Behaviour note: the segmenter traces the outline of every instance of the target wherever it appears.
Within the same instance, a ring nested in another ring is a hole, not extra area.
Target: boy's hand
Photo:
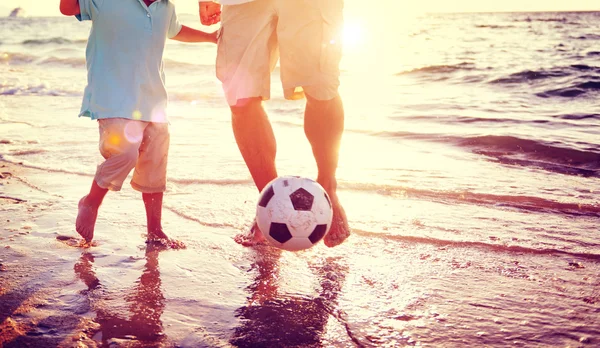
[[[80,9],[78,0],[60,0],[60,6],[59,4],[60,12],[64,15],[68,16],[79,15],[80,13]]]
[[[215,24],[220,22],[221,9],[221,5],[210,1],[200,1],[199,4],[199,11],[200,19],[202,24],[207,26]]]

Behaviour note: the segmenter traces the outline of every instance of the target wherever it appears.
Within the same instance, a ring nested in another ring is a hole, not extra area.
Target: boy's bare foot
[[[267,241],[257,225],[256,221],[255,221],[249,231],[245,233],[241,233],[235,236],[234,239],[237,243],[243,246],[250,246],[263,245],[267,244]]]
[[[161,228],[161,230],[155,230],[151,232],[148,232],[148,235],[146,243],[150,245],[151,244],[157,246],[161,246],[170,249],[185,249],[186,247],[185,243],[177,240],[171,239],[164,233]]]
[[[76,219],[76,230],[86,241],[88,244],[93,239],[94,233],[94,229],[98,213],[98,208],[86,203],[87,194],[79,201],[78,206],[78,215]]]
[[[331,226],[329,232],[325,236],[323,240],[324,244],[328,247],[334,247],[342,243],[346,239],[350,236],[350,230],[345,212],[337,197],[334,192],[334,195],[329,194],[333,210],[333,216]]]

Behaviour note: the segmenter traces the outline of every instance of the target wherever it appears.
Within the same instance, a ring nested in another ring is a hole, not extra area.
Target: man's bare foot
[[[235,241],[243,246],[250,246],[263,245],[267,244],[267,241],[262,233],[259,228],[255,221],[252,226],[248,232],[239,234],[234,237]]]
[[[333,216],[331,226],[329,232],[325,236],[323,240],[324,244],[328,247],[334,247],[342,243],[346,239],[350,236],[350,230],[345,212],[337,197],[334,192],[333,196],[329,194],[333,210]]]
[[[147,244],[152,245],[159,247],[163,247],[167,249],[185,249],[186,247],[185,243],[170,238],[161,230],[155,230],[151,232],[148,232],[148,236],[146,242]]]
[[[85,240],[88,244],[93,239],[94,233],[94,229],[98,213],[98,207],[95,207],[86,203],[87,194],[79,201],[78,206],[78,215],[76,219],[76,230]]]

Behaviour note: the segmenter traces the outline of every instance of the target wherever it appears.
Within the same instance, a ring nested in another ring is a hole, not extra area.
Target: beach
[[[287,252],[264,246],[242,247],[233,238],[251,226],[259,196],[242,160],[231,131],[229,111],[214,72],[215,46],[167,43],[165,61],[171,140],[163,217],[164,232],[188,246],[182,250],[160,250],[145,244],[145,209],[139,194],[126,182],[121,192],[109,192],[100,210],[93,245],[84,249],[74,228],[78,201],[89,189],[100,157],[97,123],[78,116],[86,77],[84,52],[90,24],[59,17],[1,18],[0,28],[0,346],[5,347],[541,347],[591,347],[600,345],[600,117],[599,12],[555,13],[430,14],[391,23],[361,21],[349,11],[347,21],[372,30],[345,43],[340,92],[345,102],[346,124],[339,165],[339,197],[346,210],[353,233],[344,244],[330,249],[321,243],[304,252]],[[284,101],[276,69],[273,75],[271,100],[265,104],[277,136],[279,174],[316,177],[316,167],[302,129],[303,101]],[[182,23],[195,26],[196,16],[182,16]]]
[[[97,244],[89,249],[78,248],[75,240],[57,240],[61,236],[73,236],[76,199],[69,199],[69,186],[84,185],[88,178],[69,176],[67,186],[62,179],[48,180],[47,172],[2,162],[3,220],[0,302],[0,339],[4,347],[260,347],[500,346],[594,346],[598,339],[597,319],[600,301],[599,256],[495,245],[491,243],[456,242],[418,238],[383,239],[360,231],[342,246],[329,250],[322,245],[303,253],[279,252],[268,247],[244,248],[232,241],[237,229],[205,226],[167,211],[163,217],[172,236],[187,243],[187,250],[152,251],[144,243],[143,207],[136,197],[109,196],[98,222]]]

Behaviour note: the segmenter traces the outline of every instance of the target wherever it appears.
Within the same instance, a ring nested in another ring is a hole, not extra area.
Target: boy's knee
[[[135,164],[136,160],[137,162],[139,147],[140,143],[132,143],[124,139],[110,138],[105,141],[102,141],[100,145],[100,152],[102,156],[106,159],[113,158],[118,156],[124,161]]]

